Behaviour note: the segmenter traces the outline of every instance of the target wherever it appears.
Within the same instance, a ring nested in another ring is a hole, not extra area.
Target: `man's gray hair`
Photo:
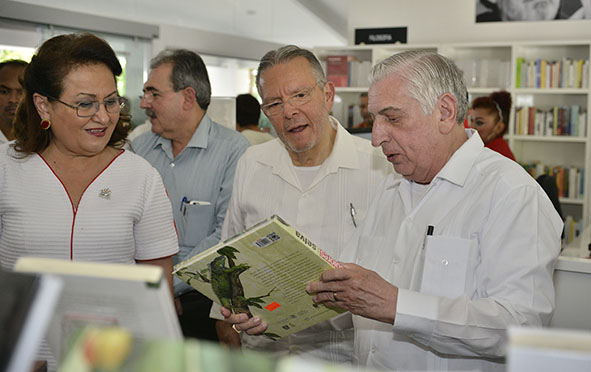
[[[163,64],[172,63],[171,81],[174,91],[179,91],[188,87],[192,87],[195,91],[196,101],[203,110],[207,110],[211,99],[211,87],[206,67],[203,61],[199,55],[191,51],[184,49],[176,49],[172,50],[164,50],[151,60],[150,69],[156,68]]]
[[[408,82],[409,96],[417,100],[425,114],[433,113],[437,100],[445,93],[451,93],[457,99],[457,113],[456,120],[458,124],[463,122],[467,113],[468,105],[468,98],[467,89],[463,81],[462,73],[452,60],[434,52],[420,51],[405,51],[391,56],[373,67],[370,74],[370,83],[374,83],[386,77],[392,73],[397,73]]]
[[[262,97],[260,82],[261,74],[266,70],[274,66],[274,65],[286,63],[296,58],[301,57],[305,58],[309,63],[317,83],[323,84],[326,83],[326,78],[322,66],[314,54],[310,51],[294,45],[287,45],[275,50],[272,50],[266,53],[262,58],[259,64],[256,79],[256,84],[259,95]]]

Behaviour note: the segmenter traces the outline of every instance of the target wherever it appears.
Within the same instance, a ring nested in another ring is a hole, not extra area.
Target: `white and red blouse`
[[[12,268],[20,256],[33,256],[62,259],[132,264],[137,260],[149,260],[167,257],[178,253],[178,241],[171,210],[171,205],[159,174],[146,160],[128,151],[123,151],[94,179],[84,192],[76,210],[61,181],[39,154],[22,157],[7,144],[0,146],[0,265],[7,270]]]

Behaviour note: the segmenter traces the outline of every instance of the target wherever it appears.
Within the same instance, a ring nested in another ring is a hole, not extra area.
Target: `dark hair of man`
[[[236,101],[236,120],[238,124],[242,126],[251,125],[257,125],[260,117],[260,105],[256,98],[249,94],[242,94],[237,96]]]
[[[201,57],[197,54],[191,51],[183,49],[176,49],[172,50],[164,50],[152,59],[150,67],[153,69],[159,67],[160,65],[168,63],[172,64],[171,82],[175,93],[188,87],[192,87],[195,92],[195,97],[198,104],[204,111],[208,108],[211,98],[211,86],[206,67]]]
[[[1,70],[5,67],[19,67],[26,68],[28,65],[29,64],[25,61],[17,59],[9,59],[11,60],[7,60],[0,62],[0,70]]]
[[[260,82],[261,73],[275,65],[289,62],[294,59],[299,57],[303,57],[309,62],[317,83],[322,84],[326,83],[326,78],[324,72],[320,63],[314,54],[308,50],[300,48],[294,45],[289,45],[267,52],[262,58],[259,64],[256,79],[256,84],[258,92],[262,97]]]
[[[474,100],[472,104],[472,109],[477,109],[481,108],[488,109],[493,113],[497,114],[498,120],[502,121],[505,125],[502,133],[500,134],[502,135],[506,134],[509,124],[509,117],[512,104],[512,99],[510,93],[505,91],[498,91],[490,94],[489,96],[479,97]]]
[[[113,74],[113,79],[122,73],[121,66],[113,50],[106,41],[90,33],[76,33],[53,37],[42,44],[25,70],[23,82],[24,98],[16,113],[14,129],[16,138],[15,148],[19,153],[30,154],[43,151],[49,145],[53,135],[51,130],[43,130],[40,125],[41,119],[38,113],[33,100],[33,94],[37,93],[46,97],[50,102],[60,97],[64,89],[63,80],[75,67],[97,65],[105,65]],[[124,118],[120,117],[108,145],[118,148],[122,147],[130,129],[130,125],[124,125],[125,122],[129,123],[129,118]]]

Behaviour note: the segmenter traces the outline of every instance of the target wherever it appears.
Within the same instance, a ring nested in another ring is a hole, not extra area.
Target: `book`
[[[23,272],[52,274],[60,277],[64,284],[61,297],[55,311],[47,333],[47,342],[54,357],[60,361],[66,348],[66,342],[77,329],[91,325],[103,327],[119,326],[128,329],[135,338],[146,340],[155,339],[183,339],[173,302],[171,293],[161,267],[153,265],[131,265],[73,261],[31,257],[22,257],[16,262],[15,271]]]
[[[327,80],[333,83],[335,87],[345,87],[349,86],[349,61],[347,55],[331,55],[326,57],[326,70]]]
[[[305,288],[308,283],[318,280],[322,272],[342,265],[331,258],[306,237],[285,222],[278,216],[274,215],[239,234],[175,266],[172,273],[212,300],[236,313],[246,313],[250,316],[258,316],[269,324],[265,335],[274,340],[309,327],[317,323],[337,316],[344,311],[330,308],[322,304],[315,304]]]
[[[0,350],[0,370],[8,372],[19,371],[27,371],[32,369],[35,357],[35,352],[38,348],[48,326],[59,297],[62,287],[62,282],[56,277],[7,272],[0,269],[0,291],[2,295],[2,301],[0,307]]]

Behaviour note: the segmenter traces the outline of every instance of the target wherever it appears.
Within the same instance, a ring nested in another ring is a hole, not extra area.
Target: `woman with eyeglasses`
[[[509,146],[502,136],[507,132],[509,124],[509,116],[512,103],[511,94],[505,91],[492,92],[489,96],[475,98],[471,107],[471,113],[469,119],[469,126],[477,130],[485,146],[503,155],[512,160],[516,160]]]
[[[171,283],[172,257],[179,249],[169,200],[158,172],[139,156],[122,149],[129,127],[129,118],[119,114],[125,101],[118,94],[115,78],[123,71],[114,52],[105,41],[90,33],[57,36],[45,42],[39,49],[24,73],[24,97],[17,111],[15,125],[16,143],[0,146],[0,265],[10,270],[20,256],[38,256],[51,258],[131,264],[142,263],[162,266]]]

